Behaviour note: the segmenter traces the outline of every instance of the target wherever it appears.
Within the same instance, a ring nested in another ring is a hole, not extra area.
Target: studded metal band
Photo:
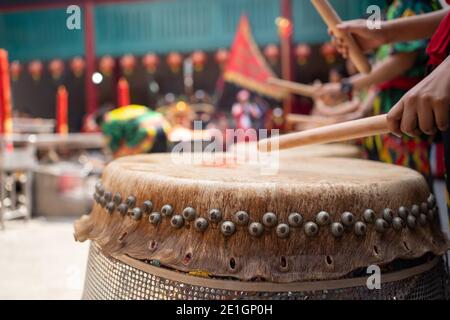
[[[186,207],[181,214],[175,214],[172,205],[168,204],[162,206],[161,211],[154,211],[152,200],[145,200],[139,207],[135,196],[131,195],[125,198],[119,193],[113,194],[105,189],[102,184],[98,182],[94,196],[94,201],[110,214],[117,212],[123,216],[128,215],[136,221],[146,216],[150,224],[156,225],[163,222],[165,217],[173,228],[180,229],[186,226],[189,222],[193,222],[194,228],[199,232],[205,232],[211,224],[220,224],[220,230],[224,237],[232,236],[238,229],[237,227],[246,227],[250,236],[259,237],[263,235],[264,231],[274,229],[279,238],[286,239],[290,236],[292,229],[302,228],[306,236],[311,237],[317,236],[321,228],[328,229],[335,238],[340,238],[347,232],[352,232],[358,236],[364,236],[367,232],[370,224],[380,235],[386,232],[391,228],[398,233],[405,228],[411,230],[425,226],[436,219],[437,214],[436,199],[431,193],[426,202],[413,205],[409,208],[402,206],[396,211],[390,208],[385,208],[379,216],[371,209],[364,210],[362,221],[357,221],[355,215],[349,212],[342,213],[339,221],[332,221],[330,214],[324,210],[317,214],[314,221],[304,221],[302,214],[295,212],[289,214],[287,222],[279,221],[279,217],[274,212],[268,212],[264,214],[261,221],[251,221],[250,216],[246,211],[237,211],[233,216],[232,221],[223,221],[223,216],[221,210],[216,208],[211,209],[208,214],[208,219],[199,216],[195,208],[191,207]]]

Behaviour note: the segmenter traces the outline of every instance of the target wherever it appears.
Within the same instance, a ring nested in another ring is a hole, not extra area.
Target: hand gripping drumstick
[[[342,21],[328,1],[329,0],[310,0],[327,25],[338,36],[344,40],[347,45],[349,49],[349,55],[351,60],[355,65],[358,70],[362,73],[370,73],[371,67],[367,59],[352,36],[339,30],[336,26],[342,22]]]
[[[264,152],[269,152],[283,149],[287,149],[306,145],[327,143],[343,141],[366,137],[376,135],[389,133],[387,122],[387,115],[381,115],[379,116],[371,117],[322,127],[295,133],[288,134],[263,140],[258,143],[258,150]]]
[[[276,78],[268,78],[267,83],[284,89],[292,93],[307,97],[314,97],[315,93],[317,89],[314,86],[297,83]]]

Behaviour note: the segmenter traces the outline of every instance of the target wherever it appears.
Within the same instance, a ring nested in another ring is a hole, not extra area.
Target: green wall
[[[280,0],[161,0],[159,1],[96,5],[95,10],[96,48],[98,56],[106,54],[119,55],[131,52],[141,54],[150,51],[164,53],[171,50],[190,51],[197,49],[212,50],[221,47],[227,47],[231,44],[240,15],[244,12],[248,14],[258,44],[263,45],[272,42],[278,43],[278,37],[274,19],[280,15]],[[67,16],[65,9],[61,8],[0,14],[0,46],[8,49],[11,59],[28,60],[36,58],[49,59],[56,57],[65,58],[83,54],[84,50],[84,38],[82,30],[68,30],[65,23]],[[328,40],[325,26],[308,0],[292,0],[295,26],[294,41],[299,42],[319,43]],[[334,0],[332,2],[343,19],[362,17],[368,4],[383,4],[384,0]]]

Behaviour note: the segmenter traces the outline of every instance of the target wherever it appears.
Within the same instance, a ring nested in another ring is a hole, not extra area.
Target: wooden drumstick
[[[333,119],[329,117],[310,115],[292,114],[288,114],[286,117],[286,121],[290,123],[314,123],[318,124],[325,125],[333,123]]]
[[[351,60],[355,65],[358,70],[362,73],[370,73],[371,69],[371,65],[352,36],[346,33],[340,31],[336,26],[342,22],[342,21],[336,12],[327,0],[310,0],[327,25],[336,35],[344,40],[347,45],[349,49],[349,55]]]
[[[286,90],[292,93],[307,97],[314,97],[315,93],[317,89],[313,86],[311,85],[307,85],[293,82],[276,78],[269,78],[266,82],[272,85],[277,86]]]
[[[389,133],[387,122],[387,115],[381,115],[379,116],[371,117],[322,127],[295,133],[288,134],[263,140],[258,143],[258,147],[259,151],[266,152],[292,148],[306,145],[327,143],[344,141],[376,135]]]

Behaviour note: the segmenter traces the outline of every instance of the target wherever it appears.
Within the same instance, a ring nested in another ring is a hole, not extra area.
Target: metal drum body
[[[440,231],[435,199],[421,175],[409,169],[367,161],[339,158],[304,158],[298,162],[281,160],[279,172],[274,175],[263,175],[257,165],[237,163],[227,154],[197,163],[179,163],[169,156],[157,154],[122,158],[109,164],[96,188],[94,207],[90,215],[81,217],[75,224],[75,239],[81,241],[92,240],[85,286],[84,298],[89,299],[425,299],[445,299],[445,274],[440,257],[449,247],[448,239]],[[381,273],[381,290],[368,290],[369,266],[379,266]]]
[[[321,300],[326,299],[343,300],[440,300],[448,298],[448,290],[444,268],[441,259],[436,257],[430,261],[409,269],[382,275],[381,289],[369,290],[366,284],[368,277],[346,279],[331,281],[321,281],[292,283],[288,285],[284,284],[245,282],[226,280],[220,280],[198,277],[150,265],[140,261],[127,257],[114,258],[105,256],[98,245],[92,243],[90,248],[83,299],[94,300],[240,300],[256,299],[295,300]]]

